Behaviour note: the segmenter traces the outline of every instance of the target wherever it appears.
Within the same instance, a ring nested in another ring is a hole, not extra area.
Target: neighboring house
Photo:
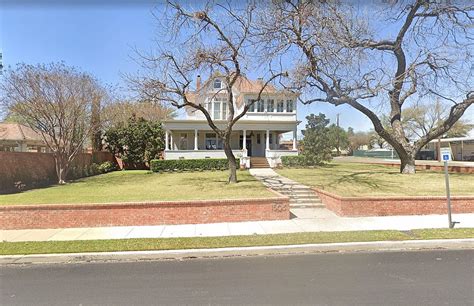
[[[231,146],[236,157],[240,159],[241,166],[249,168],[251,164],[251,159],[260,164],[266,160],[269,166],[274,167],[281,163],[280,156],[298,156],[297,143],[297,127],[296,100],[299,94],[287,91],[277,90],[273,85],[268,85],[262,94],[261,100],[254,103],[247,113],[234,125],[231,140]],[[166,132],[166,140],[164,158],[169,159],[225,158],[222,142],[209,126],[207,120],[201,112],[189,107],[186,111],[186,119],[181,119],[164,121],[163,125]],[[227,94],[224,84],[224,77],[215,74],[201,86],[201,80],[198,76],[196,92],[189,92],[187,98],[194,103],[198,103],[206,107],[217,126],[224,127],[226,123],[227,109]],[[255,100],[263,85],[263,80],[253,81],[241,76],[233,86],[235,115],[241,113],[245,104]],[[291,146],[283,145],[280,140],[282,133],[292,133]]]
[[[429,142],[420,152],[425,153],[420,156],[421,159],[432,159],[437,160],[439,159],[438,152],[439,148],[450,147],[452,154],[452,159],[455,161],[474,161],[474,137],[457,137],[455,138],[449,138],[435,139]]]
[[[45,153],[49,151],[41,135],[37,133],[30,128],[26,126],[16,123],[0,123],[0,151],[23,152],[40,152]]]

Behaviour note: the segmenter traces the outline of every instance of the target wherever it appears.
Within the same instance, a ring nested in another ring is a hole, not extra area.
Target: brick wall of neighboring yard
[[[448,166],[448,171],[450,172],[463,173],[474,173],[474,166],[468,167],[470,166],[449,165]],[[423,170],[440,171],[444,171],[444,165],[440,165],[416,164],[415,166],[416,170]],[[400,168],[400,164],[398,163],[392,163],[388,162],[384,163],[378,162],[374,162],[369,164],[383,165],[396,167]]]
[[[0,229],[37,229],[83,227],[117,226],[161,225],[166,224],[188,224],[269,220],[286,220],[290,218],[289,205],[289,199],[285,197],[274,197],[276,198],[253,199],[219,200],[134,203],[99,204],[75,204],[0,206]]]
[[[343,197],[315,188],[315,191],[327,208],[333,211],[340,216],[352,217],[363,216],[379,216],[402,215],[416,215],[439,214],[447,214],[447,206],[446,197],[438,196],[429,196],[383,197]],[[474,196],[455,196],[451,198],[452,213],[474,213]]]
[[[20,185],[27,189],[49,185],[57,182],[57,179],[53,154],[49,153],[17,152],[0,152],[0,193],[5,192],[13,192],[21,189]],[[115,162],[114,156],[107,152],[96,152],[92,153],[81,153],[76,158],[73,165],[81,168],[94,162],[99,164],[105,161],[110,161]]]

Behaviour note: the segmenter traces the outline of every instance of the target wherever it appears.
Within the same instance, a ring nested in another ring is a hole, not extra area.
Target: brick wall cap
[[[416,201],[417,200],[439,200],[446,199],[446,196],[371,196],[351,197],[347,197],[338,195],[315,187],[312,189],[317,192],[336,199],[343,201],[360,201],[375,200],[379,201],[410,200]],[[451,199],[466,200],[474,200],[474,196],[451,196]]]
[[[254,198],[222,199],[216,200],[197,200],[175,201],[154,201],[132,202],[121,202],[99,203],[76,203],[40,204],[18,205],[6,205],[0,206],[0,211],[27,210],[44,210],[55,209],[59,210],[76,209],[98,209],[121,208],[139,208],[159,206],[162,207],[190,206],[207,206],[230,205],[241,205],[246,203],[267,205],[269,202],[274,203],[285,203],[289,202],[289,197],[280,196],[282,197]]]

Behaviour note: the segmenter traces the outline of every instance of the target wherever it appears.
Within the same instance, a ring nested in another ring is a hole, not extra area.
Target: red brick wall
[[[49,153],[17,152],[0,152],[0,193],[5,192],[9,192],[19,190],[18,185],[23,185],[26,189],[38,187],[56,183],[57,179],[53,154]],[[105,161],[115,161],[114,156],[107,152],[95,152],[93,153],[82,153],[77,156],[72,166],[84,167],[94,162],[99,164]]]
[[[463,166],[453,165],[448,165],[448,171],[450,172],[463,173],[474,173],[474,167]],[[444,171],[444,165],[427,165],[424,164],[420,165],[415,165],[416,170],[423,170],[440,171]],[[388,163],[372,162],[371,164],[385,165],[400,168],[400,164],[398,163]]]
[[[416,215],[439,214],[443,214],[447,213],[447,206],[446,197],[439,196],[423,197],[341,197],[319,189],[314,189],[327,208],[333,211],[340,216],[356,217],[357,216],[378,216],[401,215]],[[451,198],[452,213],[474,213],[474,196],[456,196]]]
[[[163,202],[103,204],[74,204],[44,205],[0,206],[0,223],[1,229],[34,229],[57,228],[86,227],[113,226],[129,226],[175,224],[189,224],[269,220],[286,220],[290,218],[289,205],[289,200],[286,196],[276,198],[197,201]]]

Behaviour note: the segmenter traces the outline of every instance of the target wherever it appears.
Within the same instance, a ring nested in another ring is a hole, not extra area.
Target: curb
[[[169,250],[157,251],[133,251],[111,252],[74,253],[56,254],[12,255],[0,256],[0,265],[54,264],[59,263],[115,262],[138,261],[169,260],[177,260],[201,258],[215,258],[249,256],[268,255],[287,255],[292,254],[336,252],[340,253],[351,252],[369,252],[425,250],[436,249],[456,250],[465,249],[474,249],[474,238],[466,239],[446,239],[424,240],[387,241],[365,242],[333,243],[315,244],[271,246],[240,247],[205,249]]]

